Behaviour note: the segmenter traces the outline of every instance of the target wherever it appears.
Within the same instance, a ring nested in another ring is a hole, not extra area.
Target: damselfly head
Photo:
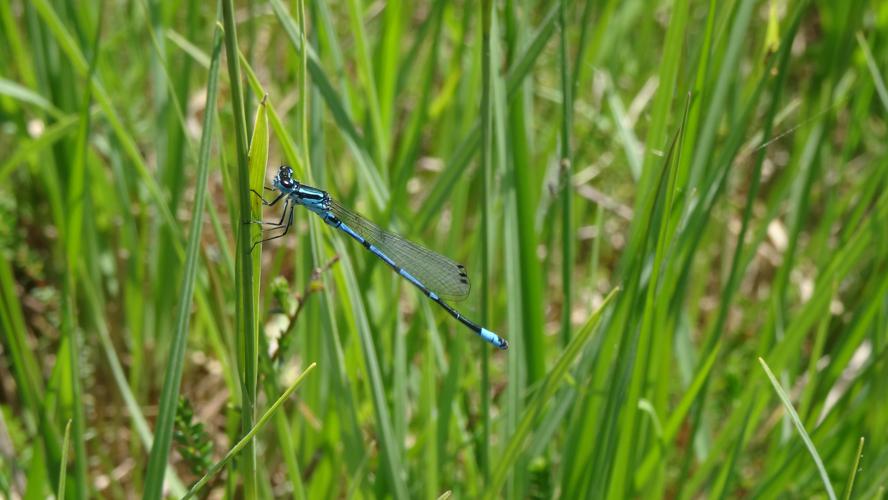
[[[275,179],[275,184],[280,184],[283,188],[288,189],[294,188],[297,184],[292,178],[293,171],[292,168],[286,165],[282,165],[279,169],[278,174]]]

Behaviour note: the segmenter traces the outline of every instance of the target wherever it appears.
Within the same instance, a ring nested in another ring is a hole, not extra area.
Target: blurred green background
[[[0,7],[0,498],[179,497],[195,484],[198,498],[461,498],[880,498],[888,484],[888,49],[888,3],[853,0],[346,1],[274,0],[259,2],[10,0]],[[280,163],[369,219],[466,265],[474,290],[458,309],[511,341],[504,353],[482,342],[354,242],[302,209],[288,235],[248,252],[260,229],[242,221],[279,218],[247,193],[268,183]]]

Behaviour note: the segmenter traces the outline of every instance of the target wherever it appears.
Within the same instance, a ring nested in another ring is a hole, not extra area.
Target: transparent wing
[[[464,267],[448,258],[412,242],[394,233],[385,230],[360,215],[350,211],[331,198],[329,209],[333,214],[394,261],[398,265],[415,277],[428,288],[439,296],[453,300],[461,300],[468,296],[470,289],[470,283]]]

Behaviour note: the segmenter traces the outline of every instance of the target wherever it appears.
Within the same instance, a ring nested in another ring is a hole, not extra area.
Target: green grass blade
[[[320,65],[316,54],[309,47],[307,64],[313,84],[317,89],[330,110],[341,132],[345,134],[348,144],[357,161],[358,171],[367,183],[367,187],[377,205],[382,207],[388,200],[390,195],[370,154],[365,147],[365,139],[361,137],[344,103]],[[288,12],[281,0],[271,0],[271,4],[276,16],[294,47],[301,47],[302,36],[296,22]]]
[[[862,34],[858,32],[856,38],[864,54],[867,65],[882,106],[888,111],[888,90],[886,87],[884,80],[868,44]]]
[[[89,75],[89,66],[86,59],[71,35],[65,28],[55,11],[46,0],[35,0],[33,4],[58,41],[75,70],[88,81],[94,97],[110,124],[127,155],[133,163],[140,177],[140,181],[144,183],[163,219],[164,223],[173,234],[178,234],[178,226],[161,189],[150,172],[133,137],[112,104],[112,99],[96,75]],[[177,253],[185,253],[179,239],[175,239]]]
[[[849,471],[849,475],[844,487],[842,495],[842,500],[850,500],[854,487],[854,485],[863,451],[865,438],[861,436],[852,466]]]
[[[493,14],[493,1],[485,0],[481,2],[482,30],[482,70],[480,167],[482,182],[481,245],[481,325],[489,325],[491,304],[490,296],[493,255],[491,244],[494,237],[491,208],[496,198],[493,183],[493,157],[494,143],[493,130],[492,69],[491,46]],[[482,428],[479,451],[482,474],[485,482],[489,481],[490,469],[490,426],[491,428],[489,365],[490,351],[486,348],[481,355],[481,408]]]
[[[455,185],[465,171],[480,145],[481,133],[480,121],[475,121],[464,139],[450,157],[444,171],[425,200],[420,211],[417,215],[414,225],[418,227],[426,227],[440,212],[442,206],[450,195]],[[514,66],[510,66],[505,78],[507,101],[511,100],[518,91],[555,29],[558,17],[559,4],[554,3],[544,17],[529,43],[521,54],[516,57]]]
[[[401,457],[400,446],[395,442],[392,421],[386,398],[386,389],[380,366],[379,354],[372,337],[363,291],[359,285],[351,263],[346,254],[342,240],[333,240],[337,255],[343,256],[339,268],[344,276],[344,287],[347,291],[353,315],[352,322],[359,338],[366,372],[369,379],[369,387],[381,448],[381,465],[393,490],[391,495],[400,500],[408,497],[408,491],[403,476],[404,465]]]
[[[264,426],[269,419],[274,415],[280,407],[304,381],[307,375],[311,373],[316,367],[316,363],[311,363],[264,413],[256,422],[254,426],[231,448],[221,460],[213,465],[204,476],[199,479],[189,490],[183,498],[183,500],[192,497],[217,473],[245,448],[249,447],[255,436]]]
[[[506,448],[497,461],[497,465],[490,482],[485,490],[484,498],[493,498],[497,497],[507,475],[517,460],[523,444],[532,431],[532,426],[539,417],[545,406],[551,399],[560,386],[563,378],[597,327],[602,314],[609,304],[618,293],[620,289],[614,289],[604,300],[598,308],[567,346],[552,369],[547,375],[533,400],[527,407],[515,432],[511,437]]]
[[[34,156],[50,147],[70,134],[76,127],[80,119],[76,116],[66,116],[44,131],[40,136],[29,141],[22,141],[18,148],[0,164],[0,182],[4,181],[18,164],[23,162],[28,158]]]
[[[198,253],[201,243],[203,215],[205,205],[215,111],[221,49],[221,32],[217,29],[214,39],[205,110],[197,169],[197,180],[194,204],[192,210],[193,218],[188,240],[186,254],[185,273],[179,299],[175,325],[159,406],[158,416],[155,426],[155,438],[151,448],[145,482],[143,498],[156,499],[161,498],[169,451],[171,445],[175,415],[178,402],[186,351],[195,282],[199,264]]]
[[[69,419],[65,427],[65,431],[64,435],[60,465],[58,485],[56,497],[59,500],[64,500],[66,489],[67,467],[71,425],[72,421]]]
[[[763,358],[759,357],[758,359],[774,389],[784,406],[798,432],[816,465],[828,496],[831,500],[835,500],[836,496],[822,460],[803,425],[788,396],[776,378]]]
[[[13,81],[8,80],[4,78],[0,78],[0,94],[25,103],[31,104],[45,111],[55,118],[60,119],[64,118],[64,113],[41,95],[28,88]]]
[[[386,165],[389,152],[389,146],[388,129],[384,127],[380,105],[379,93],[377,89],[376,81],[366,34],[364,28],[362,0],[349,0],[348,5],[350,24],[353,33],[356,46],[355,48],[359,78],[363,83],[367,97],[366,102],[371,125],[369,132],[374,144],[373,150],[375,154],[377,165]]]
[[[29,348],[25,319],[15,284],[11,263],[5,259],[0,259],[0,320],[2,320],[2,329],[0,329],[0,337],[3,341],[4,353],[11,365],[12,373],[24,405],[32,415],[39,416],[43,411],[44,383],[40,370],[40,366],[34,352]],[[44,434],[43,439],[47,441],[52,441],[49,436]]]
[[[131,420],[134,429],[145,450],[150,452],[154,438],[147,421],[138,402],[129,385],[121,362],[117,354],[107,325],[104,320],[101,309],[101,300],[95,284],[82,268],[80,282],[84,290],[84,298],[87,305],[87,312],[92,315],[101,347],[107,359],[115,384],[123,399]],[[185,491],[180,480],[171,465],[166,465],[166,480],[173,494],[181,496]]]
[[[51,494],[48,487],[49,479],[47,476],[47,466],[43,449],[38,447],[35,452],[27,471],[25,490],[23,496],[24,500],[35,500],[44,499]]]
[[[237,292],[239,296],[237,314],[240,377],[241,389],[241,432],[246,433],[253,428],[256,398],[258,332],[254,306],[257,300],[254,279],[254,261],[251,255],[252,244],[251,211],[250,177],[244,97],[241,79],[239,52],[232,0],[222,0],[225,47],[231,91],[237,156],[234,165],[236,176],[235,193],[237,197],[238,215],[234,220],[238,223],[237,233]],[[239,463],[245,482],[244,487],[247,498],[256,498],[257,488],[255,443],[250,440],[243,460]]]
[[[510,145],[509,156],[501,160],[507,162],[508,183],[514,191],[518,242],[507,242],[517,245],[521,268],[520,291],[522,298],[522,334],[524,361],[527,373],[527,385],[533,385],[545,376],[545,359],[547,347],[544,341],[544,321],[542,292],[544,288],[542,268],[537,253],[539,238],[535,217],[538,201],[538,178],[534,174],[532,151],[535,138],[529,133],[531,109],[522,91],[517,91],[507,99],[508,113],[506,127],[508,141]],[[558,4],[553,6],[553,14],[558,12]]]
[[[66,261],[68,271],[63,284],[61,330],[68,340],[68,364],[70,371],[65,382],[68,386],[71,417],[73,427],[74,467],[77,498],[85,498],[89,496],[88,465],[88,456],[86,446],[86,420],[83,402],[83,385],[81,369],[80,350],[81,341],[76,308],[76,281],[77,271],[82,264],[81,259],[85,208],[88,203],[88,194],[85,187],[86,181],[87,158],[91,133],[91,116],[90,109],[93,93],[90,85],[86,85],[81,106],[78,132],[75,140],[73,164],[67,181],[66,204],[66,218],[63,232]],[[102,16],[100,15],[96,25],[91,54],[88,65],[87,78],[91,79],[95,75],[102,25]]]
[[[664,426],[661,441],[663,446],[657,446],[652,448],[643,461],[635,476],[636,487],[640,488],[645,484],[661,456],[663,447],[670,445],[677,435],[705,381],[709,376],[715,362],[721,350],[721,344],[717,344],[716,348],[711,351],[696,374],[693,381],[688,387],[676,408],[669,413],[669,417]]]
[[[568,344],[571,331],[571,321],[573,286],[573,273],[574,251],[576,235],[573,225],[573,174],[571,152],[571,135],[573,111],[573,80],[569,65],[567,12],[567,0],[559,0],[559,48],[560,54],[559,58],[562,98],[560,147],[559,182],[561,186],[561,195],[562,241],[561,248],[562,270],[562,298],[561,338],[564,345]],[[583,26],[584,33],[587,27]]]
[[[264,97],[257,109],[248,156],[250,203],[250,220],[262,220],[262,199],[252,193],[263,193],[264,183],[268,161],[269,138],[266,100]],[[255,246],[251,254],[252,262],[252,274],[254,278],[252,291],[253,307],[254,311],[259,311],[259,304],[261,273],[261,244]],[[249,233],[251,242],[261,241],[263,235],[260,224],[251,224]],[[252,350],[256,355],[255,359],[258,360],[258,334],[254,338]],[[254,329],[258,332],[258,315],[257,313]]]

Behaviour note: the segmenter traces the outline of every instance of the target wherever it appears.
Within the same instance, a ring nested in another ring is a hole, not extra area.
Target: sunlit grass
[[[888,483],[888,388],[888,123],[888,15],[878,2],[631,1],[333,2],[270,0],[266,3],[146,2],[83,5],[54,0],[0,2],[0,409],[0,497],[180,497],[189,491],[230,497],[565,498],[835,497],[877,498]],[[249,249],[261,233],[249,220],[276,217],[249,194],[281,163],[375,222],[467,265],[474,289],[460,310],[511,341],[509,352],[493,351],[356,244],[302,210],[287,237]],[[199,478],[173,443],[180,398],[185,398],[216,449],[210,469]]]

